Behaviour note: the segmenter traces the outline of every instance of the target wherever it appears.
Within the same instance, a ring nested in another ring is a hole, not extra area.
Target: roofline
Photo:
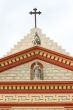
[[[16,53],[6,56],[0,59],[0,62],[6,60],[17,56],[30,51],[30,50],[33,51],[31,50],[38,49],[43,50],[52,54],[58,55],[58,56],[66,58],[73,61],[73,57],[60,53],[49,49],[44,48],[44,47],[39,46],[35,46],[30,48],[29,48]]]
[[[61,54],[57,52],[51,51],[53,50],[46,49],[42,47],[38,46],[34,46],[36,47],[32,47],[30,48],[16,53],[8,56],[1,59],[0,60],[0,72],[4,71],[8,69],[12,68],[27,62],[37,59],[44,61],[48,63],[50,63],[64,68],[69,70],[73,71],[73,57],[68,56],[63,54]],[[24,54],[26,57],[27,58],[24,58]],[[42,53],[42,54],[39,53],[43,52]],[[30,54],[34,53],[33,54],[33,55]],[[57,59],[58,60],[55,59],[56,57]],[[49,58],[48,56],[49,54]],[[17,59],[18,57],[18,61]]]

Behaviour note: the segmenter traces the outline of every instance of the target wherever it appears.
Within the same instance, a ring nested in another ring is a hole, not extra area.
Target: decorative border
[[[58,65],[59,66],[67,69],[73,71],[73,57],[69,57],[69,56],[58,53],[47,49],[40,47],[36,46],[25,50],[12,55],[8,56],[4,58],[0,59],[0,72],[7,70],[21,64],[31,61],[35,59],[39,59],[46,62],[56,65]]]
[[[27,81],[23,82],[19,81],[20,82],[15,81],[17,82],[0,82],[0,92],[1,94],[10,93],[10,94],[13,93],[17,93],[15,94],[20,93],[29,93],[27,94],[34,93],[44,93],[42,94],[49,93],[73,93],[73,81],[61,81],[63,82],[59,81]]]

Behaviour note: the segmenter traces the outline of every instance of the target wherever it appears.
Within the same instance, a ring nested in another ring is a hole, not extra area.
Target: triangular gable
[[[45,35],[47,34],[43,34],[41,29],[37,28],[32,28],[34,29],[31,29],[30,33],[29,33],[25,36],[19,41],[18,40],[17,44],[14,45],[12,49],[10,49],[9,53],[8,51],[6,56],[8,56],[21,51],[24,50],[28,49],[29,48],[34,46],[33,42],[35,38],[36,32],[39,37],[41,42],[41,47],[52,50],[56,52],[63,53],[61,54],[69,55],[68,51],[67,53],[66,51],[67,50],[65,50],[59,45],[58,44],[58,43],[54,41],[48,36]]]
[[[9,56],[5,57],[1,59],[0,60],[0,72],[2,72],[11,68],[15,67],[24,63],[29,62],[35,59],[38,59],[46,62],[49,63],[62,67],[67,69],[73,71],[73,57],[72,57],[65,55],[61,54],[57,52],[46,49],[39,46],[34,46],[34,47],[27,49],[23,51],[19,52],[15,54],[13,54]]]

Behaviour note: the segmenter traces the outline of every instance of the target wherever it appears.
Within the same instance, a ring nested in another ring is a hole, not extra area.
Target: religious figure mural
[[[36,62],[32,69],[31,77],[33,77],[30,79],[35,80],[42,80],[43,78],[43,72],[41,66]]]

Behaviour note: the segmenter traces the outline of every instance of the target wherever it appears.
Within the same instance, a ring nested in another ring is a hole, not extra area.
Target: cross
[[[32,9],[35,11],[33,12],[32,11],[28,13],[32,15],[33,13],[35,15],[35,29],[37,27],[36,24],[36,15],[39,14],[40,16],[41,12],[39,10],[38,13],[36,8]]]

